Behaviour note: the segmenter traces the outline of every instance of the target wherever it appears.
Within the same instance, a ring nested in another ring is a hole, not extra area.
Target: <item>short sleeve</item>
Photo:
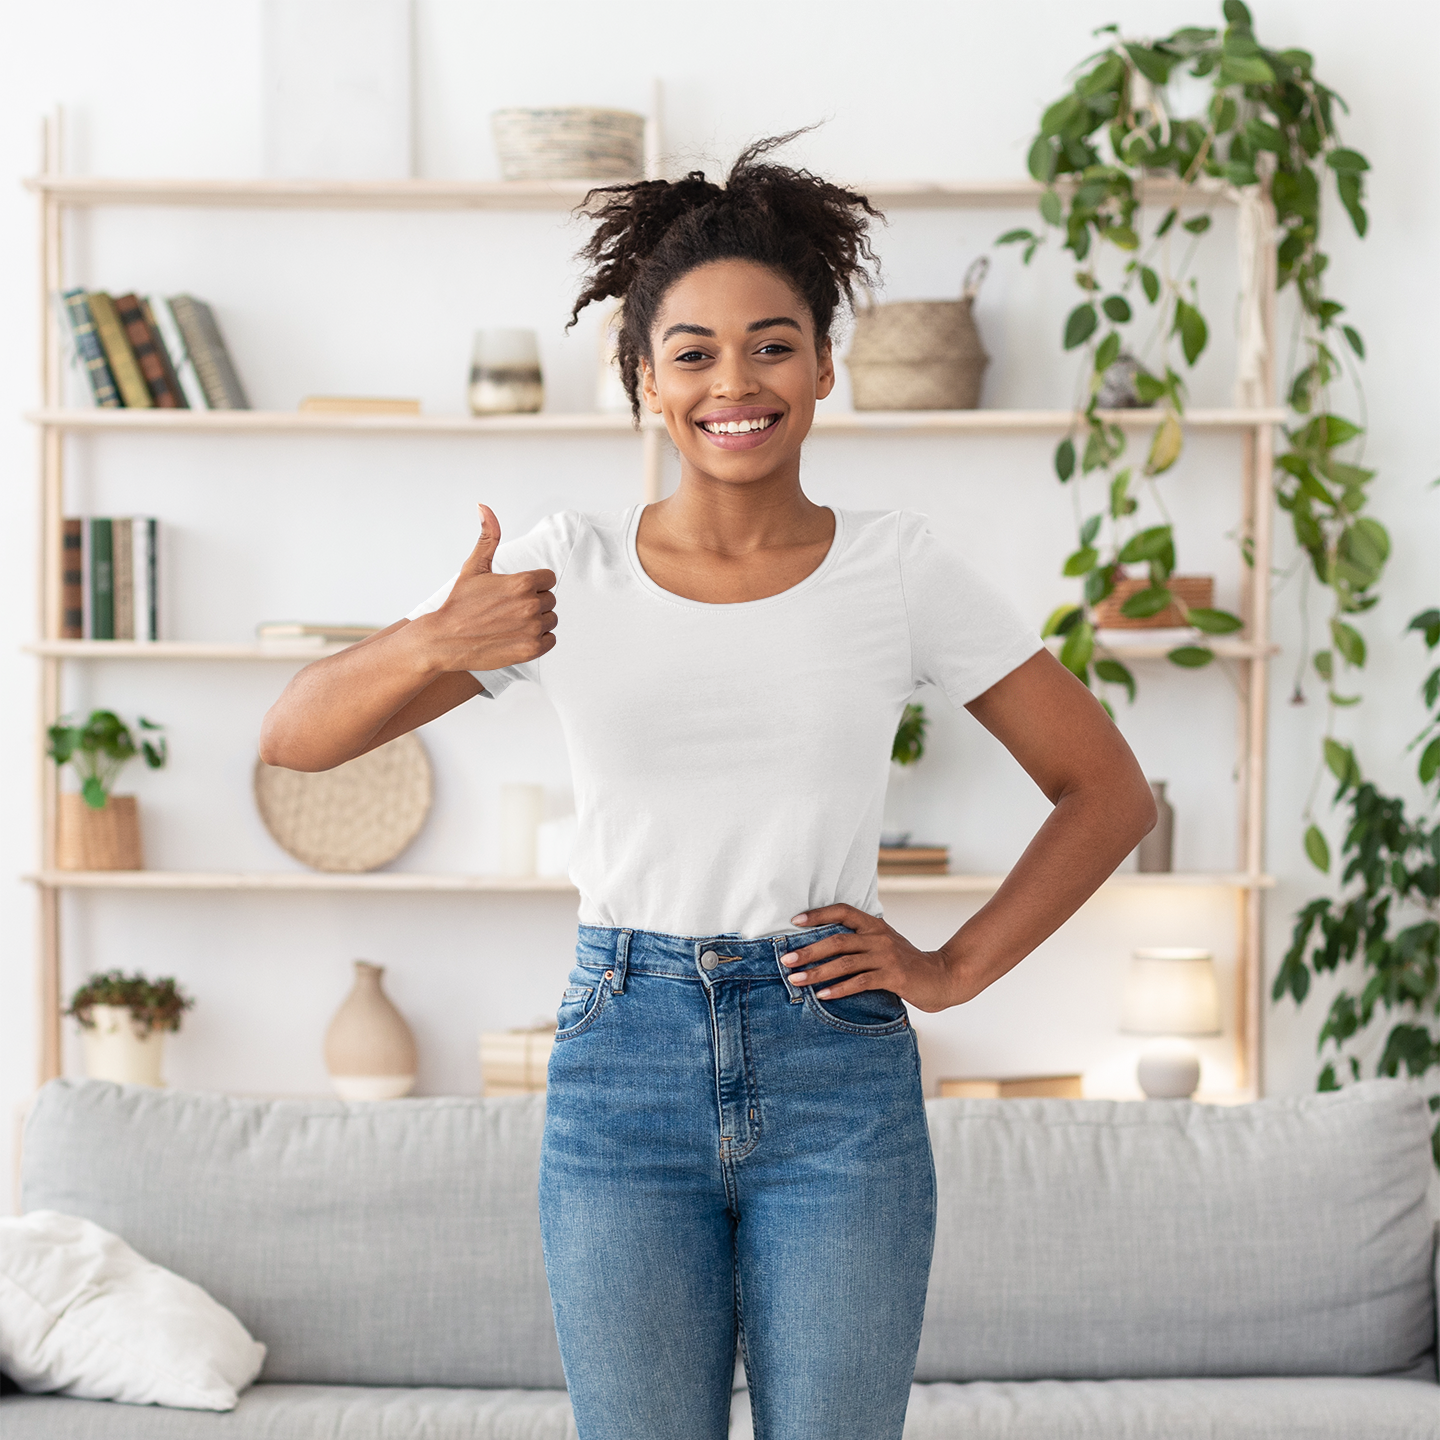
[[[504,541],[498,546],[492,564],[492,572],[500,574],[511,574],[525,570],[548,568],[556,574],[557,586],[573,548],[578,517],[572,512],[561,512],[541,520],[523,536],[511,541]],[[470,671],[483,687],[486,698],[496,698],[516,680],[537,680],[536,660],[489,671]],[[408,612],[404,618],[412,621],[437,610],[445,603],[458,576],[457,572],[428,598]]]
[[[900,517],[898,539],[901,580],[911,640],[914,683],[939,686],[956,707],[965,706],[1042,649],[1040,637],[996,587],[970,567],[960,554],[934,534],[924,516],[904,512]]]

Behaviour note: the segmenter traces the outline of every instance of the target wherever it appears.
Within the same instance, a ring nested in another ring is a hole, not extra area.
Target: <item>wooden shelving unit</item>
[[[62,175],[52,126],[43,173],[25,182],[39,202],[41,255],[40,342],[42,405],[28,416],[40,433],[42,636],[26,649],[39,658],[41,731],[59,716],[63,665],[101,660],[189,662],[276,661],[304,663],[334,650],[254,643],[72,641],[60,639],[61,596],[59,563],[66,437],[93,435],[329,435],[353,432],[412,438],[434,435],[636,438],[640,447],[643,494],[648,501],[660,496],[663,428],[649,420],[637,435],[625,415],[548,413],[478,419],[461,415],[367,416],[251,411],[138,411],[63,408],[61,343],[48,297],[65,287],[62,216],[66,210],[113,206],[440,211],[560,211],[574,208],[589,187],[584,184],[418,180],[379,182],[82,177]],[[1208,643],[1237,675],[1240,814],[1236,872],[1112,876],[1105,888],[1211,887],[1232,891],[1238,900],[1236,1045],[1240,1092],[1261,1093],[1262,895],[1275,881],[1264,872],[1265,752],[1269,625],[1274,426],[1283,420],[1268,359],[1260,382],[1250,384],[1242,407],[1190,411],[1186,429],[1236,434],[1241,445],[1242,529],[1254,559],[1241,609],[1246,627],[1240,636]],[[41,756],[41,869],[30,877],[40,897],[40,1081],[61,1073],[60,897],[65,891],[517,894],[574,893],[567,879],[395,873],[344,875],[310,873],[68,872],[54,868],[58,776]],[[906,435],[974,436],[1064,433],[1078,424],[1070,411],[845,412],[821,407],[813,427],[818,435],[897,440]],[[1035,205],[1040,188],[1029,180],[925,181],[862,182],[861,187],[882,209],[996,209]],[[982,875],[882,877],[882,894],[979,895],[995,891],[1003,877]],[[1101,649],[1128,660],[1158,660],[1193,632],[1101,632]],[[1241,272],[1253,274],[1270,354],[1274,335],[1274,252],[1268,249]],[[1184,199],[1217,206],[1235,202],[1235,193],[1211,184],[1186,191],[1166,182],[1147,187],[1146,203],[1165,204]],[[1158,419],[1154,412],[1128,409],[1109,417],[1127,429],[1146,429]]]

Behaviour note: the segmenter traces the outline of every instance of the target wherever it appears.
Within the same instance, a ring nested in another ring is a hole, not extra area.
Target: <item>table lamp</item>
[[[1137,1078],[1144,1094],[1150,1099],[1187,1099],[1194,1094],[1200,1079],[1200,1059],[1185,1038],[1220,1034],[1219,996],[1211,953],[1203,949],[1160,947],[1134,950],[1123,994],[1121,1028],[1124,1033],[1162,1037],[1142,1054],[1137,1067]]]

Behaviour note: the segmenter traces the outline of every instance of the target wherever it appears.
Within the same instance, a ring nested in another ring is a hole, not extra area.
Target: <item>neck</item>
[[[675,493],[647,508],[680,543],[733,556],[755,550],[813,542],[830,534],[833,520],[828,510],[809,499],[800,488],[798,464],[787,466],[759,480],[739,484],[720,481],[683,463],[680,483]]]

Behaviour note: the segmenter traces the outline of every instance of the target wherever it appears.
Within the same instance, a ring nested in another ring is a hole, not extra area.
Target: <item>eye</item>
[[[761,354],[787,354],[793,352],[793,348],[784,342],[772,341],[767,343],[757,352]]]
[[[676,363],[693,363],[708,358],[705,353],[697,350],[687,350],[676,355],[674,359]]]

